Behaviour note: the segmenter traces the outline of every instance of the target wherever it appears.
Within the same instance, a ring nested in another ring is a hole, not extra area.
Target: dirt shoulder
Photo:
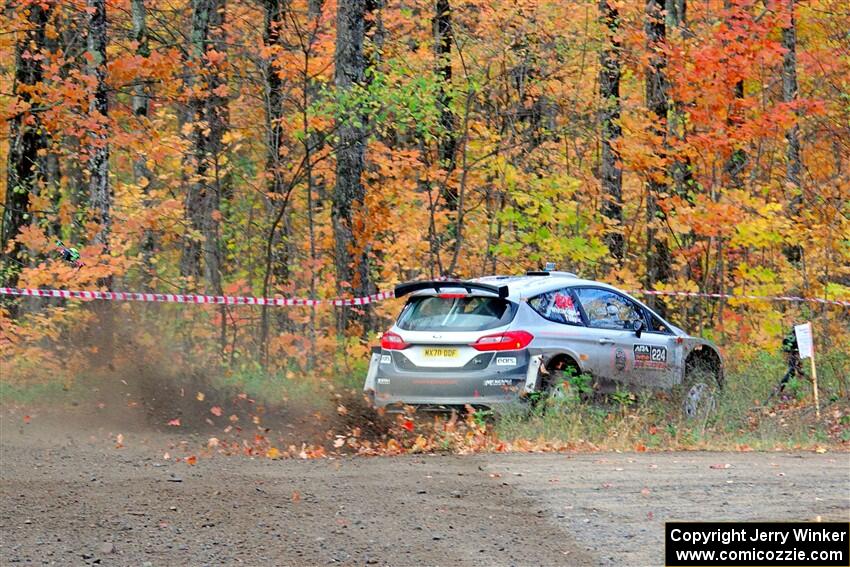
[[[329,459],[309,461],[216,456],[191,465],[162,460],[163,450],[181,440],[158,433],[128,433],[124,447],[116,450],[114,438],[104,427],[81,431],[33,422],[24,426],[0,418],[0,564],[198,565],[265,564],[290,565],[364,564],[391,565],[536,565],[661,564],[663,521],[694,519],[735,520],[850,519],[850,458],[847,454],[709,453],[429,456]]]

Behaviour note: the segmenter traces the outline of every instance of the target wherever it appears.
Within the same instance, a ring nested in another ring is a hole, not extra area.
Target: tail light
[[[410,346],[410,344],[404,341],[400,335],[392,332],[383,333],[381,340],[381,347],[386,350],[401,350]]]
[[[496,351],[519,350],[523,349],[528,346],[534,337],[529,333],[525,331],[508,331],[510,332],[501,333],[482,337],[470,346],[479,351]]]

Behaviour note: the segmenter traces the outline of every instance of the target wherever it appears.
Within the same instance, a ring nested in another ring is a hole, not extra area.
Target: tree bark
[[[106,82],[107,64],[107,17],[105,0],[87,0],[87,10],[89,15],[87,45],[87,74],[94,78],[95,89],[90,99],[89,113],[98,123],[99,128],[89,134],[89,208],[99,226],[93,242],[102,245],[102,255],[108,258],[110,251],[110,236],[112,225],[112,213],[113,193],[109,178],[109,132],[108,115],[109,107]],[[110,302],[103,302],[95,306],[99,316],[99,345],[97,362],[102,365],[111,364],[114,348],[114,315]],[[98,284],[108,290],[112,288],[113,279],[111,275],[98,280]]]
[[[621,43],[618,36],[619,28],[619,14],[616,6],[607,0],[600,0],[599,4],[600,18],[605,27],[607,38],[600,55],[600,90],[601,154],[600,175],[603,193],[602,215],[615,226],[609,227],[604,239],[617,265],[622,264],[624,256],[624,240],[621,228],[623,219],[622,206],[622,171],[614,147],[623,135],[620,123],[620,82],[621,74],[620,55]]]
[[[457,139],[456,132],[456,119],[452,107],[452,70],[451,51],[453,40],[452,15],[450,0],[436,0],[435,13],[433,20],[436,72],[438,80],[437,105],[439,112],[440,131],[438,141],[438,156],[441,167],[448,172],[454,171],[456,164]],[[458,192],[453,189],[449,183],[445,183],[443,187],[443,197],[446,208],[453,211],[457,210]]]
[[[147,28],[145,0],[131,0],[132,30],[132,38],[137,42],[136,55],[146,59],[151,55]],[[154,266],[152,260],[156,244],[154,231],[145,228],[140,245],[144,272],[142,279],[142,285],[147,291],[151,291],[151,278],[154,272]],[[133,114],[141,121],[147,124],[152,86],[150,81],[144,80],[134,85],[131,103]],[[147,156],[141,152],[133,161],[133,168],[134,182],[141,185],[144,197],[142,202],[147,210],[151,205],[150,193],[152,186],[153,176],[147,165]]]
[[[785,177],[786,187],[793,190],[793,195],[788,199],[790,217],[795,218],[800,214],[803,202],[802,183],[802,161],[799,125],[797,121],[799,114],[795,109],[795,123],[784,133],[787,142],[786,153],[786,172]],[[785,0],[788,13],[788,25],[782,29],[782,45],[784,49],[782,71],[783,103],[794,103],[798,97],[798,89],[796,65],[796,50],[797,40],[796,33],[795,0]],[[803,250],[801,245],[785,245],[783,251],[788,261],[794,264],[799,264],[803,257]]]
[[[784,103],[794,103],[798,97],[798,90],[796,64],[796,46],[797,42],[796,33],[795,0],[785,0],[788,12],[788,26],[782,29],[782,45],[784,49],[782,73],[783,99]],[[794,188],[797,193],[790,199],[792,214],[798,214],[802,201],[802,184],[801,179],[802,167],[801,146],[799,136],[799,126],[796,122],[784,133],[788,144],[786,150],[786,183]]]
[[[647,0],[645,30],[651,54],[646,72],[646,98],[648,108],[654,120],[651,130],[662,142],[658,152],[666,153],[668,101],[668,82],[666,76],[667,56],[659,51],[666,41],[666,29],[663,0]],[[669,280],[671,271],[671,262],[669,248],[665,240],[658,238],[655,225],[658,220],[664,218],[664,213],[658,208],[658,198],[667,191],[664,169],[654,169],[649,172],[647,184],[646,207],[647,232],[646,253],[646,287],[651,290],[657,282],[665,282]],[[663,304],[650,295],[650,305],[658,309],[662,308]]]
[[[109,236],[112,222],[111,211],[113,196],[108,175],[109,171],[108,110],[108,100],[106,82],[106,70],[107,26],[105,0],[88,0],[89,26],[87,41],[88,57],[87,74],[95,78],[95,90],[90,100],[89,113],[99,121],[99,130],[90,133],[89,184],[90,207],[100,227],[93,241],[102,245],[105,254],[109,254]]]
[[[39,114],[21,112],[9,118],[9,145],[6,194],[0,229],[0,253],[4,261],[0,271],[3,286],[14,287],[17,283],[20,270],[26,263],[23,246],[17,242],[8,247],[18,235],[23,227],[31,223],[30,206],[30,197],[45,180],[45,173],[39,164],[39,153],[44,151],[48,145],[47,137],[42,127]],[[34,57],[45,44],[45,28],[49,15],[47,4],[35,3],[28,7],[27,28],[21,32],[15,47],[15,71],[14,94],[27,104],[33,101],[32,91],[43,79],[42,58]]]
[[[284,98],[283,83],[272,58],[264,62],[266,121],[267,138],[266,143],[266,191],[268,195],[282,196],[284,189],[283,172],[281,166],[280,153],[283,136]],[[288,199],[282,200],[275,198],[270,200],[273,215],[276,219],[271,226],[268,241],[271,246],[267,260],[267,268],[263,283],[263,296],[270,296],[270,276],[274,275],[274,280],[277,285],[285,284],[290,278],[289,263],[290,259],[287,229],[289,225],[286,219],[278,223],[287,211],[274,209],[281,207],[285,209],[288,205]],[[264,0],[264,44],[284,48],[281,36],[281,30],[289,5],[289,0]],[[262,361],[266,364],[268,353],[269,315],[268,306],[264,305],[261,309],[261,316],[259,349]],[[277,233],[283,223],[283,241]]]
[[[746,165],[748,158],[746,151],[739,146],[733,150],[724,167],[724,173],[731,187],[739,188],[743,186],[742,174]],[[738,103],[744,98],[745,93],[743,80],[738,80],[733,87],[734,100],[732,104],[727,121],[727,127],[731,130],[737,127],[743,120]],[[724,7],[727,12],[727,17],[730,21],[729,27],[734,27],[741,18],[741,14],[737,11],[747,9],[742,6],[734,6],[731,0],[724,0]],[[742,41],[747,38],[739,36],[737,40]]]
[[[193,147],[190,159],[194,174],[189,184],[186,205],[186,212],[191,228],[202,237],[197,240],[197,234],[185,237],[181,264],[181,276],[199,278],[202,270],[207,289],[218,296],[222,293],[221,275],[220,204],[226,178],[220,160],[223,148],[223,137],[229,126],[227,98],[220,90],[226,88],[225,64],[220,57],[227,52],[224,25],[226,0],[193,0],[192,38],[192,58],[197,74],[191,78],[193,88],[189,104],[194,123],[192,137]],[[212,52],[217,53],[214,59],[210,57]]]
[[[357,115],[345,117],[337,124],[338,142],[336,153],[336,180],[332,198],[332,221],[335,245],[335,264],[338,292],[343,293],[347,292],[346,284],[350,284],[350,290],[355,296],[368,294],[371,290],[368,256],[365,244],[357,241],[356,223],[365,223],[367,219],[365,208],[365,189],[362,179],[365,168],[365,156],[368,116],[358,109]],[[335,54],[335,84],[338,91],[344,94],[366,86],[367,58],[364,51],[365,32],[367,12],[367,0],[351,0],[337,4],[337,34]],[[348,324],[347,308],[340,309],[339,331],[344,331]],[[364,321],[368,327],[367,317],[363,317]]]

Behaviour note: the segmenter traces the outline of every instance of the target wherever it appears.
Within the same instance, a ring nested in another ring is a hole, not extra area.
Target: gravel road
[[[199,460],[195,466],[163,460],[163,452],[180,440],[155,432],[126,433],[123,448],[115,448],[115,434],[102,427],[79,428],[56,420],[21,424],[21,416],[4,410],[0,422],[0,565],[334,565],[661,565],[663,558],[663,523],[673,520],[850,520],[850,456],[844,454],[729,453],[531,454],[325,459],[310,461],[218,456]]]

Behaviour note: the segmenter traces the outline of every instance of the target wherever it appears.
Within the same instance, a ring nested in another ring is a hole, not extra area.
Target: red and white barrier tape
[[[53,297],[71,299],[150,302],[200,304],[255,305],[290,306],[314,306],[324,304],[329,304],[337,306],[350,305],[364,305],[394,297],[394,292],[383,292],[364,297],[325,300],[298,298],[271,298],[236,296],[220,296],[187,294],[85,291],[76,291],[49,289],[8,288],[0,287],[0,295],[8,295],[42,297]]]
[[[394,298],[394,291],[382,292],[364,297],[327,299],[327,300],[299,298],[271,298],[236,296],[217,296],[186,294],[172,294],[125,292],[75,291],[64,290],[15,288],[0,287],[0,295],[44,297],[54,297],[71,299],[176,303],[197,304],[257,305],[286,306],[311,306],[326,305],[341,306],[364,305]],[[761,301],[807,302],[850,307],[850,301],[824,299],[811,297],[740,295],[694,292],[641,290],[631,292],[635,294],[666,296],[698,297]]]
[[[713,293],[648,290],[638,290],[630,293],[647,295],[668,296],[697,297],[705,297],[709,298],[743,300],[762,301],[806,302],[818,303],[823,304],[850,307],[850,301],[824,299],[820,298],[793,296],[778,296],[740,295]]]

